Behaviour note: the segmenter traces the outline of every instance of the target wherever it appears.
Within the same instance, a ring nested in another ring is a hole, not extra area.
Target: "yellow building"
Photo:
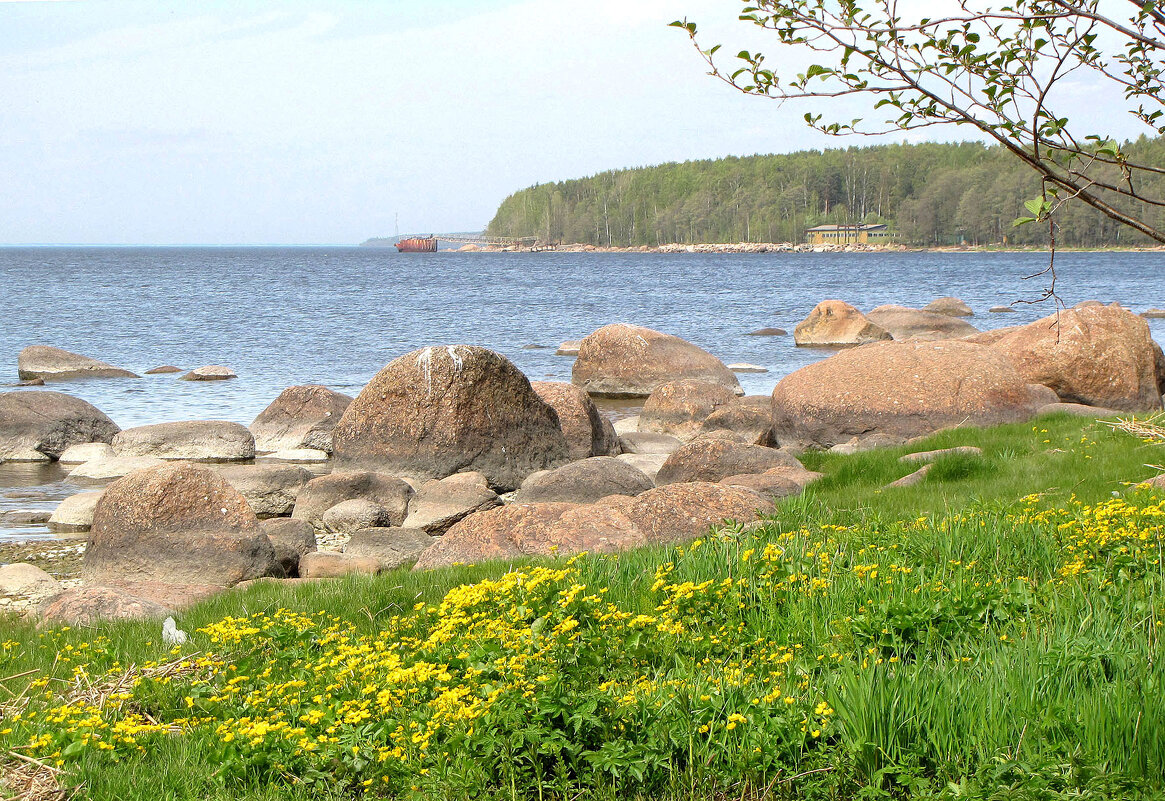
[[[844,245],[851,244],[886,244],[892,240],[886,224],[852,224],[848,225],[834,224],[826,224],[807,229],[806,234],[806,243],[815,245],[828,244]]]

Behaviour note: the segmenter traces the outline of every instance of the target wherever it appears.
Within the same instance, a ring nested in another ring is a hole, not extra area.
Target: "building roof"
[[[822,232],[829,231],[875,231],[887,229],[887,224],[825,224],[806,229],[809,232],[818,231]]]

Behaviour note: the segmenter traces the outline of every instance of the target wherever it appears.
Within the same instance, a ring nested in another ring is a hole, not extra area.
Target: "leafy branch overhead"
[[[1165,174],[1165,165],[1131,159],[1128,150],[1104,132],[1079,130],[1067,113],[1080,105],[1078,77],[1089,75],[1126,101],[1127,110],[1153,135],[1165,134],[1161,78],[1165,65],[1165,11],[1158,0],[1018,0],[1000,5],[968,0],[934,4],[935,17],[907,18],[900,13],[897,0],[762,0],[744,5],[740,19],[774,33],[777,43],[804,58],[805,65],[788,72],[770,66],[765,54],[743,50],[725,67],[719,45],[701,48],[697,24],[686,19],[671,23],[691,36],[714,76],[743,92],[777,99],[867,97],[884,118],[839,121],[811,111],[804,115],[808,125],[829,135],[878,134],[951,124],[974,127],[1040,173],[1044,191],[1021,221],[1046,221],[1063,203],[1078,200],[1153,239],[1165,243],[1165,229],[1149,220],[1148,209],[1165,206],[1165,197],[1145,190],[1146,178]]]

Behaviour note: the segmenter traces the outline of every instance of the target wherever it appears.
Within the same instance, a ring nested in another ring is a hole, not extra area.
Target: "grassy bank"
[[[0,660],[1,743],[9,771],[73,786],[91,798],[344,798],[364,795],[427,798],[1061,798],[1158,797],[1165,789],[1165,682],[1160,634],[1165,611],[1161,550],[1165,534],[1165,497],[1128,484],[1154,474],[1163,449],[1079,418],[1048,418],[1035,424],[942,433],[920,447],[978,444],[984,454],[941,461],[920,486],[879,490],[912,469],[896,462],[905,449],[806,458],[827,476],[762,527],[726,527],[686,546],[524,565],[489,565],[291,586],[267,583],[214,599],[180,616],[190,641],[173,649],[160,643],[158,625],[120,624],[93,630],[36,630],[13,620],[6,624]]]

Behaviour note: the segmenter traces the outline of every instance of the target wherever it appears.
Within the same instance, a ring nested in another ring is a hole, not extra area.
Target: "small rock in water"
[[[1151,308],[1142,312],[1140,316],[1147,319],[1165,319],[1165,309],[1155,308]]]
[[[221,365],[209,365],[192,370],[179,378],[179,380],[196,381],[204,381],[223,380],[237,378],[237,376],[231,369]]]
[[[17,386],[44,386],[45,382],[43,378],[36,378],[25,380],[18,382]]]
[[[1015,309],[1009,306],[995,306],[988,309],[989,313],[1016,313]]]
[[[783,336],[787,335],[787,330],[780,328],[773,328],[769,327],[756,330],[748,333],[747,336]]]
[[[326,462],[329,458],[329,454],[322,450],[307,448],[300,448],[277,451],[263,456],[264,459],[289,462],[308,463]]]
[[[144,371],[146,375],[169,374],[182,372],[182,369],[176,366],[170,365],[165,365],[157,367]]]
[[[581,340],[576,341],[567,341],[560,344],[555,353],[558,356],[578,356]]]
[[[758,365],[747,363],[736,363],[727,365],[731,371],[741,373],[766,373],[770,371],[766,368]]]
[[[526,344],[521,347],[522,350],[534,350],[549,349],[554,346],[550,346],[538,344]]]
[[[34,525],[46,523],[51,515],[50,512],[42,510],[11,510],[0,512],[0,526],[6,527],[13,526],[17,526]]]
[[[162,638],[164,643],[168,645],[179,645],[183,644],[187,641],[188,637],[186,632],[177,628],[176,623],[173,617],[168,617],[163,621]]]

